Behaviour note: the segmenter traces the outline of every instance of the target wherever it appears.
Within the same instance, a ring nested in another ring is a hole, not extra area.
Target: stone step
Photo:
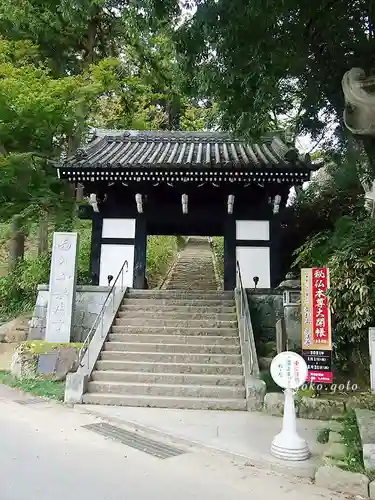
[[[145,307],[145,306],[141,304],[147,304],[147,307],[155,305],[159,307],[162,306],[185,306],[192,307],[196,306],[203,307],[234,307],[235,303],[233,299],[227,300],[216,299],[211,300],[203,299],[195,299],[173,298],[138,298],[134,299],[130,297],[129,298],[125,297],[123,304],[124,306],[131,305],[135,305]]]
[[[111,341],[109,342],[105,342],[104,347],[104,351],[135,352],[157,353],[194,354],[228,354],[228,355],[241,353],[240,346],[226,345],[215,345],[170,343],[168,344],[154,343],[146,343],[138,342],[134,343],[120,342],[115,342]],[[174,337],[170,339],[173,341]]]
[[[176,384],[187,385],[192,384],[198,385],[221,386],[243,386],[244,382],[244,377],[240,375],[202,374],[170,373],[127,372],[126,371],[106,370],[102,371],[94,370],[92,373],[92,380],[97,381],[117,382],[136,383],[159,384]]]
[[[195,293],[199,292],[202,293],[219,293],[223,290],[217,290],[217,283],[215,279],[206,279],[202,277],[201,279],[196,279],[192,280],[187,278],[186,279],[178,278],[173,278],[167,283],[167,287],[166,291],[170,291],[168,287],[174,284],[175,288],[175,291],[178,292],[180,287],[180,291]],[[207,291],[201,290],[198,291],[194,288],[199,286],[207,286]]]
[[[236,314],[236,309],[234,305],[225,307],[219,306],[206,306],[174,305],[166,305],[155,303],[150,304],[145,301],[141,302],[137,301],[133,304],[126,303],[120,307],[120,312],[132,312],[139,311],[147,313],[180,313],[187,314],[191,313],[200,314]]]
[[[147,407],[169,408],[182,409],[211,410],[231,410],[246,411],[246,399],[227,399],[197,398],[170,397],[160,396],[160,397],[121,395],[113,394],[87,393],[83,397],[83,402],[87,404],[98,404],[116,406]]]
[[[242,365],[222,364],[183,363],[173,363],[133,361],[117,360],[99,360],[96,364],[96,370],[103,371],[122,371],[131,372],[154,373],[161,373],[165,374],[170,373],[177,374],[222,375],[243,375],[243,369]]]
[[[166,320],[172,319],[185,320],[199,320],[222,321],[232,321],[236,322],[237,318],[235,313],[226,313],[196,312],[193,310],[190,312],[172,311],[172,312],[161,309],[151,310],[124,310],[121,308],[118,314],[118,318],[138,318],[149,319],[147,318],[157,319],[162,318]]]
[[[193,300],[234,300],[234,292],[230,291],[213,292],[201,292],[187,291],[181,290],[181,291],[155,290],[137,290],[133,289],[128,291],[127,297],[132,298],[146,299],[155,298],[175,298]]]
[[[221,321],[206,319],[197,320],[175,319],[166,319],[150,317],[141,317],[129,318],[125,316],[116,318],[115,323],[116,325],[131,326],[166,327],[195,328],[237,328],[237,321]]]
[[[241,355],[235,354],[200,354],[196,353],[192,354],[188,353],[170,353],[148,352],[142,352],[136,351],[132,352],[110,351],[105,350],[101,352],[101,359],[105,360],[146,362],[167,363],[201,363],[224,364],[233,364],[242,365],[242,360]]]
[[[192,274],[191,268],[181,269],[183,268],[178,268],[175,273],[171,276],[171,278],[179,281],[185,281],[183,280],[192,281],[199,281],[199,277],[206,281],[215,281],[216,277],[214,271],[207,273],[209,272],[202,272],[198,274]]]
[[[167,290],[173,291],[174,290],[193,290],[197,291],[201,290],[205,292],[208,290],[217,290],[217,285],[205,285],[202,283],[199,285],[175,285],[171,283],[167,286]]]
[[[212,386],[190,385],[166,384],[131,383],[119,382],[96,381],[88,382],[88,392],[97,393],[135,395],[161,396],[174,397],[188,397],[211,398],[223,398],[238,399],[245,398],[245,391],[244,387],[228,386]]]
[[[221,291],[217,289],[218,284],[217,284],[216,280],[207,280],[203,279],[199,280],[177,279],[172,279],[168,282],[166,290],[171,290],[170,287],[173,286],[175,291],[183,291],[187,292],[190,291],[195,293],[197,292],[196,287],[207,287],[207,291],[199,290],[199,292],[207,293],[212,292],[217,292]]]
[[[214,273],[212,275],[202,274],[194,275],[196,276],[192,277],[190,272],[188,275],[188,273],[184,274],[180,272],[179,271],[176,275],[172,276],[170,281],[177,283],[179,282],[182,283],[198,283],[202,281],[206,283],[216,283],[216,277]]]
[[[238,328],[197,328],[175,327],[130,326],[116,324],[112,326],[112,333],[132,334],[148,334],[171,335],[183,335],[204,336],[208,335],[219,336],[229,336],[238,337]]]
[[[214,336],[174,335],[141,334],[126,334],[110,333],[108,337],[109,342],[147,343],[168,344],[174,343],[172,344],[209,345],[225,345],[240,346],[239,337]]]

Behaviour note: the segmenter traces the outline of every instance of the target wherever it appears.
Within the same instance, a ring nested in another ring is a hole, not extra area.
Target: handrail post
[[[259,375],[259,371],[255,344],[254,333],[252,327],[250,313],[246,291],[243,285],[241,273],[238,261],[236,263],[236,287],[237,303],[239,319],[239,323],[242,347],[243,348],[248,361],[247,367],[249,375],[255,375],[256,379]]]
[[[103,338],[104,321],[104,312],[102,309],[101,314],[101,338]]]

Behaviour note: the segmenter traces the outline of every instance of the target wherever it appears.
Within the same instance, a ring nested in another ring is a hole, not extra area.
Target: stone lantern
[[[276,289],[283,291],[283,301],[285,326],[288,343],[288,350],[301,350],[301,292],[301,282],[299,276],[294,273],[288,273],[285,278],[285,279]]]

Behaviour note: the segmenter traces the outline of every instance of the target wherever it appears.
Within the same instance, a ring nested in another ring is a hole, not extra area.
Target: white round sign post
[[[275,383],[279,386],[284,389],[284,407],[282,431],[274,437],[271,448],[271,454],[279,459],[291,461],[302,461],[310,458],[310,452],[306,441],[298,435],[296,427],[296,418],[294,398],[294,391],[304,384],[308,374],[308,370],[306,362],[301,356],[293,352],[287,351],[279,354],[273,359],[270,369],[271,375]]]

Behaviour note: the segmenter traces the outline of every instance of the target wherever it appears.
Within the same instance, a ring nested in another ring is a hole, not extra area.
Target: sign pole
[[[295,403],[294,396],[294,390],[299,387],[305,382],[308,372],[307,365],[303,358],[296,353],[288,351],[279,354],[274,358],[271,364],[271,375],[276,384],[285,389],[284,392],[284,408],[282,429],[280,433],[274,437],[271,447],[271,454],[277,458],[288,461],[302,461],[310,458],[310,452],[306,441],[297,434]]]
[[[284,391],[285,398],[284,401],[284,409],[282,430],[273,440],[271,447],[271,454],[280,459],[290,461],[304,461],[310,457],[310,452],[306,441],[298,435],[296,427],[296,417],[294,395],[293,389],[289,388]]]

